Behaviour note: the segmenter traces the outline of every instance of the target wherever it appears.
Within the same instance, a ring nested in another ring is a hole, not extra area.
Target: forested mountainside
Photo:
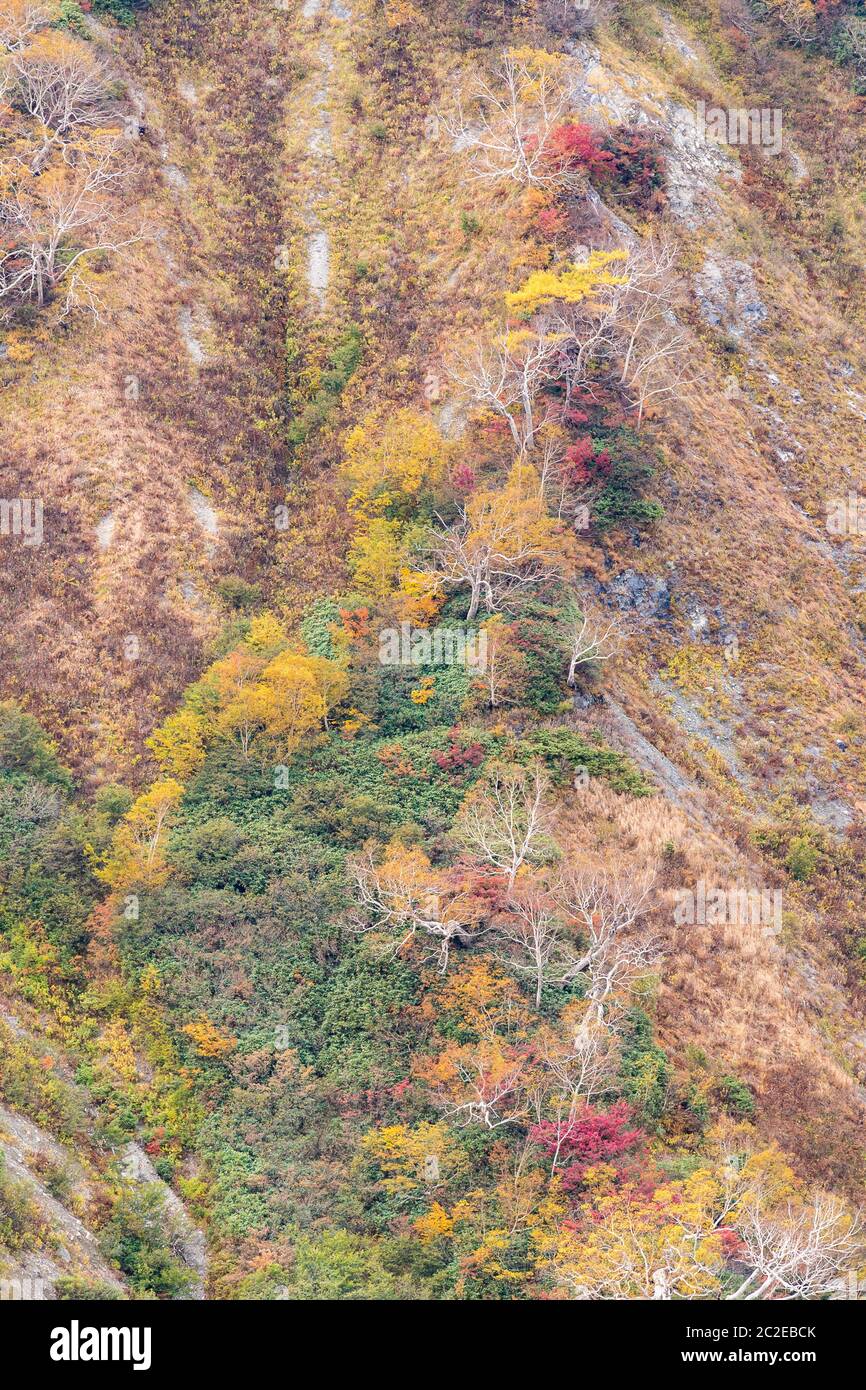
[[[853,0],[209,0],[0,0],[0,843],[0,1293],[61,1299],[772,1300],[854,1297],[866,1269],[864,1241],[866,716],[866,507],[859,494],[866,413],[865,9]]]

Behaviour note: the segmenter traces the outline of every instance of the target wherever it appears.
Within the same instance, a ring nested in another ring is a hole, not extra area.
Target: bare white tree
[[[524,1066],[518,1058],[510,1060],[494,1045],[480,1047],[474,1050],[465,1049],[455,1060],[455,1068],[462,1091],[461,1098],[445,1103],[445,1113],[460,1128],[479,1123],[491,1131],[525,1118],[530,1106],[524,1089]]]
[[[57,17],[58,7],[42,0],[0,0],[0,47],[12,53],[20,51],[36,33],[43,29]]]
[[[567,654],[569,658],[567,681],[569,686],[575,686],[578,668],[585,665],[604,662],[616,656],[621,648],[623,633],[621,622],[615,617],[606,622],[594,622],[584,608],[580,607],[575,600],[571,600],[564,607],[562,620]]]
[[[441,974],[447,970],[452,946],[456,942],[463,946],[471,944],[475,936],[461,917],[456,903],[444,905],[438,892],[433,874],[427,874],[409,857],[376,865],[372,852],[349,864],[357,892],[360,912],[355,921],[355,930],[383,932],[392,938],[391,956],[395,956],[417,935],[432,937],[436,944],[435,951]]]
[[[803,1207],[787,1206],[784,1211],[767,1213],[755,1198],[733,1219],[732,1226],[745,1246],[740,1262],[750,1266],[750,1272],[727,1297],[727,1301],[756,1301],[770,1298],[781,1301],[819,1297],[837,1290],[841,1274],[858,1267],[863,1257],[864,1238],[862,1215],[858,1212],[852,1216],[840,1200],[832,1196],[819,1196],[815,1201]]]
[[[652,237],[631,249],[625,271],[625,284],[616,288],[612,317],[614,331],[609,341],[618,362],[620,384],[638,411],[639,422],[651,401],[675,395],[687,385],[689,378],[688,356],[689,336],[680,324],[673,307],[679,294],[675,268],[678,252],[673,240],[657,240]]]
[[[459,836],[491,866],[506,877],[508,894],[512,892],[519,871],[524,864],[534,862],[546,849],[550,818],[545,799],[549,789],[549,779],[539,764],[529,768],[497,766],[492,771],[485,787],[476,791],[464,804],[457,825]]]
[[[617,347],[616,320],[621,311],[623,285],[600,285],[591,298],[573,305],[558,300],[545,311],[545,330],[556,351],[555,359],[556,375],[565,384],[565,408],[571,407],[575,392],[582,388],[591,390],[595,369],[615,358]],[[628,271],[626,262],[625,267],[617,269],[617,276],[625,281]]]
[[[860,16],[850,15],[839,23],[839,33],[844,43],[847,54],[854,62],[858,75],[862,76],[866,67],[866,21]]]
[[[142,238],[142,231],[124,229],[111,198],[131,181],[132,169],[117,158],[115,147],[110,143],[91,153],[81,155],[72,169],[60,168],[34,178],[26,174],[0,197],[0,229],[11,248],[0,257],[0,304],[32,301],[41,306],[62,285],[71,306],[74,288],[85,258],[98,252],[117,252]]]
[[[549,142],[552,131],[564,121],[573,103],[563,81],[562,64],[551,55],[525,56],[517,50],[504,52],[489,79],[478,77],[472,85],[468,98],[469,115],[460,97],[455,115],[440,114],[441,123],[457,148],[470,150],[474,178],[486,181],[509,181],[525,187],[553,187],[580,186],[583,177],[572,170],[567,159],[557,157]]]
[[[563,978],[568,981],[585,972],[588,979],[587,994],[591,1020],[612,1024],[633,982],[659,958],[658,942],[652,937],[636,935],[633,928],[649,909],[654,880],[652,875],[596,874],[579,872],[569,875],[558,885],[557,897],[585,938],[584,951]]]
[[[80,129],[104,126],[109,120],[109,74],[104,60],[91,54],[86,46],[65,35],[52,33],[39,38],[31,45],[14,51],[6,56],[4,65],[12,80],[15,98],[25,110],[47,133],[41,144],[29,161],[30,170],[37,172],[43,168],[53,147],[62,146]]]
[[[620,1057],[620,1041],[615,1032],[602,1023],[594,1021],[587,1013],[571,1036],[564,1040],[549,1031],[542,1033],[539,1039],[539,1053],[545,1069],[545,1084],[542,1089],[538,1117],[554,1121],[556,1141],[552,1156],[551,1172],[556,1173],[562,1148],[574,1132],[584,1107],[613,1092],[618,1072]]]
[[[546,410],[543,387],[554,378],[565,386],[565,408],[570,407],[576,390],[591,390],[600,370],[613,375],[641,419],[650,403],[680,393],[689,384],[689,335],[674,311],[682,290],[676,272],[677,248],[672,239],[651,238],[628,247],[628,258],[617,272],[618,284],[600,286],[592,297],[573,305],[557,300],[536,317],[531,327],[518,333],[505,332],[482,344],[451,366],[449,375],[476,404],[501,416],[508,423],[516,448],[523,453],[534,449],[540,429],[551,420],[550,406]]]
[[[505,490],[499,494],[489,494],[483,507],[475,500],[465,504],[457,521],[447,529],[432,533],[427,546],[429,575],[445,588],[469,588],[466,621],[474,619],[482,607],[490,615],[508,610],[519,594],[553,576],[561,570],[561,557],[540,496],[528,507],[526,497],[511,499]]]
[[[764,8],[780,20],[792,42],[798,45],[815,42],[818,33],[815,8],[810,4],[806,4],[801,0],[763,0]]]
[[[535,981],[535,1006],[540,1008],[544,984],[561,976],[563,969],[562,957],[565,945],[562,920],[548,894],[538,888],[529,888],[513,899],[508,913],[501,914],[496,920],[496,932],[500,947],[505,947],[504,958],[518,973],[530,976]]]
[[[537,327],[517,332],[500,332],[490,340],[479,344],[473,351],[456,360],[448,369],[451,378],[477,406],[495,413],[507,423],[517,452],[523,454],[534,449],[537,431],[549,416],[538,408],[541,388],[552,377],[554,364],[561,358],[561,345],[543,323]]]

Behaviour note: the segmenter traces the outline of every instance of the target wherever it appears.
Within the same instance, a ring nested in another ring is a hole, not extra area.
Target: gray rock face
[[[693,229],[719,216],[719,182],[722,177],[739,180],[741,176],[740,166],[727,147],[706,138],[697,118],[697,112],[669,99],[659,97],[630,77],[616,78],[602,65],[599,50],[588,43],[574,44],[570,88],[576,106],[591,117],[594,112],[605,121],[656,128],[663,139],[667,164],[667,192],[672,215]]]
[[[664,620],[670,616],[671,595],[669,587],[665,579],[648,577],[630,569],[624,571],[612,581],[607,590],[608,597],[622,610],[631,610],[648,619]]]
[[[750,338],[760,330],[767,315],[767,309],[758,294],[752,269],[746,262],[725,258],[714,259],[708,256],[701,271],[694,276],[694,289],[701,317],[710,326],[719,328],[737,339]]]

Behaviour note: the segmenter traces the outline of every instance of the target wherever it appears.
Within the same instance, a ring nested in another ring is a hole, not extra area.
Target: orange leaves
[[[436,1060],[416,1059],[415,1073],[428,1084],[434,1100],[457,1126],[476,1124],[495,1130],[524,1118],[529,1112],[527,1085],[529,1077],[529,1059],[517,1048],[499,1038],[448,1048]]]
[[[444,981],[438,993],[437,1002],[439,1008],[454,1016],[464,1028],[468,1028],[480,1038],[492,1039],[505,1026],[517,1027],[522,1033],[529,1017],[518,987],[489,956],[477,956],[467,962]]]
[[[414,1222],[414,1228],[423,1244],[428,1244],[439,1239],[452,1237],[454,1230],[454,1220],[438,1202],[434,1202],[430,1210]]]
[[[403,567],[400,572],[400,586],[396,597],[397,615],[401,621],[406,621],[418,627],[429,627],[437,617],[445,599],[445,594],[435,577],[423,572]]]
[[[209,1059],[222,1060],[233,1051],[237,1043],[237,1039],[223,1033],[203,1014],[199,1020],[186,1025],[182,1029],[194,1042],[198,1056]]]

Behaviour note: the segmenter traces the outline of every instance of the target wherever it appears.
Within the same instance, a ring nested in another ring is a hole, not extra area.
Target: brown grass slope
[[[430,5],[399,43],[375,0],[354,0],[350,25],[328,6],[268,10],[222,0],[201,13],[181,0],[166,0],[120,43],[121,59],[146,107],[141,156],[144,210],[155,235],[104,277],[108,308],[103,322],[23,334],[25,361],[4,362],[2,457],[14,462],[14,490],[46,497],[46,542],[41,551],[2,550],[4,692],[23,696],[88,767],[119,767],[203,663],[203,649],[218,620],[212,579],[233,571],[258,582],[290,618],[310,596],[344,583],[345,512],[332,478],[344,429],[376,403],[408,400],[427,408],[426,380],[441,376],[456,342],[473,338],[535,262],[521,209],[507,189],[478,190],[446,141],[429,138],[428,116],[460,80],[508,42],[562,46],[544,26],[542,5],[473,5],[465,22],[447,5]],[[692,110],[695,101],[783,107],[787,155],[777,161],[739,150],[699,218],[665,217],[681,247],[694,382],[663,408],[653,426],[665,457],[657,488],[667,514],[651,533],[586,543],[579,578],[604,603],[625,609],[634,633],[626,655],[608,672],[606,692],[626,713],[619,721],[598,701],[580,718],[640,756],[642,735],[695,790],[689,804],[573,808],[575,842],[653,862],[668,857],[668,883],[780,881],[792,837],[808,835],[820,846],[820,873],[798,886],[788,877],[784,936],[761,942],[709,929],[671,936],[660,1007],[663,1040],[683,1067],[691,1044],[716,1052],[757,1088],[762,1122],[814,1172],[853,1189],[861,1182],[866,1027],[849,947],[859,928],[866,793],[862,538],[827,534],[825,501],[858,489],[866,373],[862,355],[864,216],[859,190],[865,150],[858,105],[823,58],[782,47],[736,3],[719,9],[673,7],[680,34],[697,59],[684,58],[651,5],[591,40],[593,106],[585,115],[605,122],[625,89],[664,131],[672,106]],[[333,346],[349,323],[361,326],[366,352],[339,409],[293,457],[286,445],[287,397],[312,399]],[[737,334],[707,324],[694,291],[708,262],[749,264],[766,317]],[[574,241],[611,245],[613,222],[588,206],[574,211]],[[307,281],[311,238],[328,235],[329,283],[318,301]],[[221,527],[209,540],[189,504],[191,483],[211,496]],[[622,599],[625,574],[664,594],[665,606]],[[462,406],[446,389],[432,407],[449,431],[459,433]],[[284,380],[286,332],[301,346],[295,381]],[[275,533],[270,509],[285,500],[293,513],[289,532]],[[147,659],[124,661],[123,638],[139,633]],[[93,528],[111,510],[113,541],[101,552]],[[191,361],[180,324],[200,342],[205,361]],[[123,395],[129,375],[142,383],[134,406]],[[736,662],[723,659],[730,634],[739,642]],[[461,214],[478,218],[479,233],[467,235]]]

